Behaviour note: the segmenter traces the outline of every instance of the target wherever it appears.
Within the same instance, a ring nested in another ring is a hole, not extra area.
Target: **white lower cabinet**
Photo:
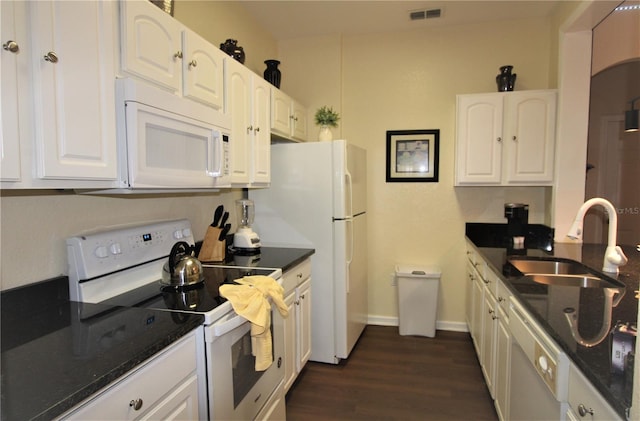
[[[285,334],[285,373],[284,392],[287,392],[310,357],[311,349],[311,260],[308,259],[283,274],[285,293],[285,303],[289,310],[289,316],[284,320]]]
[[[600,421],[623,420],[605,400],[584,376],[576,366],[571,364],[569,370],[569,376],[568,399],[569,406],[567,410],[567,420],[579,420]]]
[[[509,402],[510,381],[511,352],[512,340],[509,326],[508,307],[511,294],[508,288],[500,281],[498,281],[497,288],[497,324],[496,328],[495,371],[494,400],[497,413],[500,420],[506,420],[510,419],[508,406]]]
[[[507,309],[510,293],[499,278],[473,250],[472,246],[468,246],[467,285],[467,313],[469,329],[489,392],[494,401],[499,420],[509,420],[508,410],[510,379],[509,369],[510,365],[511,336],[509,328],[508,313]]]
[[[176,419],[191,420],[199,419],[198,406],[198,380],[196,368],[196,336],[193,332],[149,360],[134,371],[96,394],[86,402],[60,418],[64,420],[131,420],[135,419],[150,420],[172,420]]]
[[[496,300],[492,293],[485,288],[483,309],[484,311],[482,327],[482,344],[480,358],[481,366],[490,395],[495,399],[495,372],[496,350],[497,317],[496,312]]]

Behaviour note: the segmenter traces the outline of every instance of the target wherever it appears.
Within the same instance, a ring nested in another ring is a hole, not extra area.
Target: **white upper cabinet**
[[[254,74],[253,83],[253,122],[254,128],[252,160],[253,158],[251,184],[268,184],[271,180],[271,162],[270,158],[271,150],[271,110],[270,101],[271,85],[266,81]]]
[[[26,73],[21,65],[26,44],[26,34],[22,36],[18,34],[19,25],[15,3],[5,1],[0,3],[0,15],[1,21],[0,34],[3,47],[0,51],[1,57],[0,66],[1,85],[0,122],[1,126],[0,137],[1,159],[0,163],[1,179],[9,181],[19,181],[21,176],[20,155],[20,135],[19,124],[20,118],[18,100],[18,84],[20,78],[25,83]]]
[[[184,76],[183,95],[189,98],[206,104],[217,110],[222,111],[224,104],[224,62],[227,56],[222,51],[211,44],[203,38],[186,28],[183,33],[183,46],[184,50],[182,63]]]
[[[30,3],[32,36],[31,57],[33,69],[34,121],[37,161],[37,176],[42,178],[96,179],[113,180],[117,178],[117,159],[115,135],[115,96],[114,17],[112,5],[108,2],[87,1],[78,2],[39,1]]]
[[[2,188],[65,188],[114,187],[117,180],[117,158],[115,106],[115,5],[110,2],[89,1],[83,2],[35,1],[31,2],[1,2],[3,47],[2,54]]]
[[[182,27],[180,23],[148,1],[135,0],[137,1],[121,1],[121,64],[122,70],[140,77],[157,84],[176,93],[180,93],[182,77]]]
[[[303,141],[307,141],[307,112],[306,108],[283,92],[274,87],[271,90],[271,129],[273,133],[279,136],[296,140]]]
[[[542,91],[522,91],[502,93],[458,95],[457,102],[456,185],[551,185],[553,181],[553,172],[555,137],[556,103],[556,91],[552,90]]]
[[[229,94],[228,110],[232,120],[232,134],[230,142],[230,161],[232,180],[232,184],[245,186],[264,185],[270,183],[270,84],[235,60],[227,60],[227,87]]]
[[[203,103],[217,110],[222,110],[224,105],[224,61],[227,56],[213,45],[146,0],[120,1],[121,13],[121,63],[122,71],[146,80],[172,92]]]

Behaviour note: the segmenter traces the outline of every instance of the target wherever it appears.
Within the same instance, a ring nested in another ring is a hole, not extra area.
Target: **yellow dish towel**
[[[257,275],[235,280],[239,285],[225,284],[219,287],[220,294],[229,300],[235,312],[248,320],[251,324],[252,353],[255,357],[255,371],[265,371],[273,362],[272,354],[271,319],[271,307],[269,297],[283,317],[288,317],[288,309],[284,302],[283,289],[272,277]]]

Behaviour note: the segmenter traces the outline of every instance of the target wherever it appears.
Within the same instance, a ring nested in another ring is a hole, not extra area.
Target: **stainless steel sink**
[[[541,274],[564,275],[576,275],[589,274],[589,270],[583,265],[577,262],[565,260],[539,260],[516,258],[511,258],[510,263],[523,274]]]
[[[517,270],[537,283],[558,286],[573,286],[585,288],[625,288],[622,284],[618,285],[616,281],[609,280],[580,263],[572,260],[557,258],[542,258],[538,259],[526,258],[512,258],[508,260]]]

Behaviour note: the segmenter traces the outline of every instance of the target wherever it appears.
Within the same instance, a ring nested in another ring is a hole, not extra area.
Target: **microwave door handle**
[[[207,155],[207,175],[211,177],[220,177],[222,174],[223,159],[222,146],[222,135],[220,131],[214,130],[211,135],[207,140],[208,143],[207,148],[208,157]]]

